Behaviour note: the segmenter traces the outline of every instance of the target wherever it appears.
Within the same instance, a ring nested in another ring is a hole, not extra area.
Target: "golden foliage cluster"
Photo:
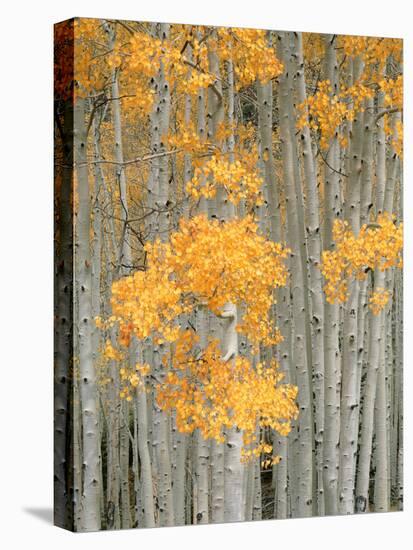
[[[247,157],[231,162],[230,160],[220,157],[214,156],[195,170],[193,178],[186,186],[187,193],[195,199],[199,199],[200,197],[211,198],[215,197],[219,186],[225,189],[228,200],[232,203],[236,205],[243,199],[252,201],[257,205],[262,204],[261,187],[263,183],[263,179],[259,176],[258,171],[251,168]]]
[[[202,27],[176,25],[172,26],[171,35],[160,38],[152,34],[149,27],[137,29],[128,28],[129,33],[120,25],[116,25],[116,32],[112,29],[114,40],[112,46],[108,42],[108,25],[99,20],[91,19],[76,19],[75,45],[77,49],[75,73],[78,85],[77,95],[84,96],[102,89],[109,83],[114,70],[119,71],[123,98],[125,103],[136,108],[137,113],[147,115],[153,109],[155,91],[152,85],[154,79],[161,70],[170,88],[178,94],[197,95],[200,89],[205,89],[217,82],[217,76],[210,72],[209,57],[212,51],[216,53],[221,64],[221,71],[225,74],[225,65],[229,60],[233,65],[237,89],[252,84],[257,80],[264,83],[279,76],[283,68],[276,56],[274,49],[268,45],[265,31],[250,29],[233,29],[219,28],[212,32],[208,41],[202,38]]]
[[[339,220],[335,221],[333,232],[335,243],[335,249],[331,251],[324,251],[322,257],[322,272],[326,280],[325,288],[326,298],[329,303],[344,302],[348,299],[348,286],[350,279],[354,277],[358,280],[366,279],[368,270],[375,270],[384,271],[392,267],[402,268],[403,224],[396,225],[393,218],[388,213],[382,213],[377,218],[376,223],[363,225],[358,236],[354,235],[347,222]],[[383,289],[370,297],[370,306],[373,313],[378,314],[388,301],[388,293]]]
[[[181,335],[175,320],[182,314],[187,314],[200,305],[205,306],[218,316],[226,303],[242,305],[245,310],[237,329],[254,342],[272,346],[280,341],[280,334],[273,327],[269,319],[270,308],[274,302],[273,290],[286,284],[287,272],[284,261],[289,251],[280,244],[269,241],[259,234],[257,226],[250,217],[235,219],[222,223],[216,220],[209,220],[202,214],[188,220],[181,220],[179,230],[171,234],[169,242],[158,241],[144,245],[147,256],[147,269],[113,282],[111,303],[113,315],[119,322],[121,343],[127,345],[132,334],[140,340],[155,334],[171,343]]]
[[[154,345],[164,347],[162,360],[166,374],[157,388],[157,400],[163,410],[176,409],[178,428],[185,433],[198,428],[204,436],[221,442],[225,430],[235,426],[244,432],[244,459],[269,451],[268,444],[258,440],[257,432],[261,428],[273,428],[285,436],[290,431],[290,421],[298,415],[295,401],[297,390],[295,386],[280,383],[282,377],[275,362],[254,367],[250,359],[238,357],[231,361],[224,361],[217,341],[211,340],[201,352],[198,345],[199,337],[190,330],[183,330],[179,321],[185,315],[204,307],[219,317],[228,302],[237,306],[242,313],[236,330],[244,335],[255,345],[271,346],[281,342],[281,335],[270,320],[270,310],[274,302],[273,290],[286,284],[287,272],[284,262],[289,251],[280,244],[266,240],[259,232],[251,217],[230,220],[224,223],[200,215],[188,220],[181,220],[179,229],[171,235],[168,242],[157,241],[144,245],[147,256],[147,269],[122,278],[113,283],[111,304],[113,314],[106,323],[97,318],[98,327],[116,327],[118,350],[108,341],[104,354],[107,359],[117,361],[123,358],[132,338],[143,343],[149,336]],[[121,396],[129,400],[134,388],[145,388],[144,378],[150,373],[150,365],[138,363],[132,370],[122,366],[120,373],[122,384]]]
[[[300,129],[307,125],[311,128],[320,132],[320,147],[325,150],[328,149],[331,139],[336,135],[339,139],[341,147],[347,147],[347,139],[342,130],[342,126],[345,121],[354,121],[355,113],[364,111],[366,99],[374,97],[375,93],[373,89],[366,86],[359,82],[345,89],[338,94],[332,94],[333,89],[329,80],[326,80],[319,83],[318,89],[316,93],[308,98],[306,103],[299,105],[299,117],[297,125]]]
[[[255,369],[246,357],[237,356],[234,361],[222,362],[218,341],[212,340],[199,356],[195,355],[193,349],[197,342],[196,336],[188,330],[181,337],[174,348],[171,361],[172,366],[158,390],[158,402],[163,410],[175,409],[177,426],[182,433],[190,433],[199,428],[203,437],[214,439],[219,442],[225,442],[225,432],[235,426],[243,432],[243,457],[247,460],[262,453],[270,454],[273,446],[258,439],[257,435],[259,429],[272,428],[282,435],[288,435],[291,429],[291,420],[297,417],[298,409],[295,400],[297,396],[297,387],[289,384],[281,383],[283,376],[274,360],[267,367],[259,363]]]
[[[396,66],[402,62],[402,41],[397,39],[387,39],[367,37],[343,36],[339,38],[339,49],[343,51],[344,55],[342,63],[351,63],[356,59],[360,65],[361,69],[354,82],[349,85],[344,81],[337,84],[340,90],[334,94],[332,83],[327,79],[319,82],[315,93],[307,98],[306,102],[298,106],[299,115],[297,125],[300,129],[308,125],[312,129],[320,133],[320,147],[324,150],[328,149],[331,139],[337,136],[342,147],[348,147],[347,137],[344,132],[343,124],[354,120],[356,114],[364,112],[366,105],[366,100],[374,97],[377,91],[384,93],[384,107],[392,111],[403,111],[403,76],[399,74],[395,76],[384,76],[386,63],[391,59]],[[402,144],[403,124],[399,118],[394,126],[385,123],[386,135],[390,136],[391,142],[397,155],[402,155]],[[387,123],[388,116],[384,115]]]

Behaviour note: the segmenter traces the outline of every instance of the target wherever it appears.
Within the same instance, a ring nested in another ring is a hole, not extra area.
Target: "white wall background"
[[[161,0],[145,2],[95,0],[58,2],[51,0],[37,2],[10,0],[1,8],[0,121],[1,150],[0,177],[0,381],[0,545],[6,549],[34,547],[42,550],[76,548],[146,547],[171,549],[252,548],[361,549],[408,548],[411,537],[413,517],[411,504],[412,426],[412,312],[412,224],[410,220],[412,201],[412,34],[408,0],[345,0],[341,2],[329,0],[237,0]],[[74,16],[106,17],[142,20],[226,25],[291,30],[405,37],[406,124],[405,137],[406,166],[405,171],[406,259],[405,276],[405,428],[405,512],[377,515],[260,522],[229,525],[167,528],[147,531],[130,531],[74,535],[51,526],[52,485],[52,215],[52,23]]]

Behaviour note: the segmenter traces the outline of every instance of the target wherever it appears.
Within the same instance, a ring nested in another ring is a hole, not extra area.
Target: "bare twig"
[[[149,161],[159,157],[168,156],[175,154],[181,151],[181,149],[176,149],[168,151],[156,153],[154,154],[146,155],[142,157],[138,157],[134,159],[121,162],[119,161],[102,159],[80,164],[79,166],[83,166],[86,164],[109,164],[125,166]]]
[[[322,151],[318,148],[317,154],[319,154],[322,160],[326,165],[329,169],[338,174],[344,177],[349,177],[348,174],[346,174],[342,172],[339,170],[337,170],[331,166],[321,152]]]

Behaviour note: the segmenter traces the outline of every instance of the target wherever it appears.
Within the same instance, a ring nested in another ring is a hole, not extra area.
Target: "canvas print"
[[[403,509],[403,288],[402,284],[403,154],[403,63],[401,39],[131,21],[77,18],[55,25],[55,419],[55,524],[73,531],[143,528],[394,511]]]

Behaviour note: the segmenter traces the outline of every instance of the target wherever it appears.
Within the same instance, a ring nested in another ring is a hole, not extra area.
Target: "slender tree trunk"
[[[138,449],[140,464],[140,477],[139,481],[142,488],[142,510],[144,527],[155,527],[154,506],[154,494],[152,474],[151,461],[149,452],[148,433],[147,403],[146,394],[143,388],[137,390],[135,401],[136,413],[138,425]]]
[[[386,180],[386,137],[384,127],[384,117],[381,117],[377,123],[376,154],[376,210],[377,214],[383,211]],[[383,111],[385,107],[384,100],[384,92],[378,92],[378,112]]]
[[[339,305],[325,303],[324,312],[325,341],[324,346],[325,381],[325,417],[324,440],[324,478],[325,512],[328,516],[337,514],[338,458],[340,407],[337,391],[340,381],[340,375],[339,362],[340,358],[339,345]],[[324,249],[331,249],[333,244],[332,229],[334,221],[340,214],[339,169],[339,147],[337,134],[330,142],[325,164],[324,193]],[[337,61],[335,51],[336,43],[335,35],[326,35],[326,60],[325,75],[330,80],[334,93],[338,92]]]
[[[159,408],[155,400],[154,415],[154,446],[159,472],[159,502],[160,524],[170,526],[175,524],[174,516],[171,457],[171,451],[169,443],[170,417]],[[169,197],[169,170],[168,157],[164,156],[158,159],[157,164],[158,187],[155,197],[155,206],[157,210],[157,234],[162,241],[167,241],[170,228],[168,201]],[[155,109],[157,113],[158,128],[155,129],[159,138],[158,147],[159,152],[167,151],[165,139],[168,133],[170,117],[170,107],[171,101],[169,84],[164,65],[161,60],[158,84],[158,95]],[[161,361],[163,355],[166,351],[162,343],[153,347],[154,357],[154,368],[160,375],[162,370]],[[159,24],[159,35],[162,42],[169,39],[170,28],[168,24]]]
[[[129,403],[125,400],[121,400],[119,410],[121,416],[120,421],[120,450],[119,459],[121,480],[120,478],[121,498],[121,508],[122,528],[127,529],[131,527],[130,504],[129,473],[129,452],[130,448],[129,427]]]
[[[78,210],[76,216],[75,267],[75,291],[77,300],[75,304],[77,310],[74,317],[77,321],[79,334],[77,355],[79,359],[80,391],[83,441],[83,476],[82,499],[82,530],[89,531],[95,531],[100,529],[100,513],[99,500],[100,492],[99,437],[96,377],[93,361],[92,350],[92,342],[93,332],[92,323],[91,284],[90,229],[90,197],[86,149],[85,100],[78,98],[75,103],[74,116],[75,129],[74,134],[74,155],[76,167],[77,183]]]
[[[354,500],[355,468],[357,448],[358,417],[359,397],[357,393],[358,385],[358,378],[356,369],[358,353],[357,349],[359,289],[359,282],[356,278],[349,283],[349,296],[344,307],[342,379],[341,386],[339,470],[338,488],[339,500],[339,511],[344,514],[354,513]],[[345,217],[355,235],[358,235],[360,228],[360,203],[361,199],[360,184],[362,171],[363,121],[363,113],[358,111],[353,122],[350,146],[350,157],[347,195],[345,207]],[[361,61],[357,58],[354,62],[355,81],[361,70]]]
[[[109,377],[111,382],[106,394],[107,414],[107,453],[106,476],[106,529],[120,529],[120,512],[119,499],[120,495],[119,438],[119,394],[120,390],[119,383],[119,369],[117,365],[114,361],[110,361],[107,368]],[[114,241],[108,242],[108,238],[104,238],[105,270],[107,274],[107,288],[104,305],[104,314],[107,319],[110,313],[110,290],[112,283],[112,265],[116,263],[118,255],[118,248]],[[114,330],[112,327],[109,332],[109,339],[112,345],[116,344]],[[103,236],[110,234],[114,229],[113,223],[110,223],[108,232]],[[113,221],[110,217],[109,221]]]
[[[96,162],[94,168],[95,181],[92,214],[92,228],[93,232],[92,249],[92,320],[101,315],[101,276],[102,254],[102,215],[100,202],[102,191],[103,175],[100,164]],[[102,393],[99,387],[100,420],[99,422],[100,430],[99,441],[100,455],[99,459],[100,465],[100,508],[102,517],[104,516],[105,508],[105,499],[103,477],[103,458],[102,454],[104,429],[106,425],[104,407],[102,403]],[[95,329],[93,332],[93,362],[96,373],[98,372],[100,356],[101,343],[101,331]],[[100,123],[94,118],[92,125],[95,136],[93,137],[95,161],[99,161],[101,157],[100,150],[100,138],[99,127]]]
[[[383,325],[381,339],[376,398],[375,405],[375,459],[374,494],[374,511],[379,512],[383,512],[388,511],[389,498],[388,487],[388,475],[389,471],[388,466],[387,441],[386,408],[387,399],[386,390],[386,382],[385,345],[385,325]]]
[[[296,374],[299,391],[298,400],[300,413],[298,421],[299,439],[299,452],[297,458],[297,514],[301,517],[309,517],[312,512],[312,491],[313,487],[312,472],[312,417],[309,381],[309,370],[306,341],[304,280],[306,276],[303,272],[303,266],[300,254],[300,249],[297,245],[300,241],[296,190],[294,178],[294,162],[292,144],[294,137],[290,133],[291,128],[290,113],[288,98],[289,88],[287,82],[288,74],[285,73],[280,79],[280,95],[279,99],[280,119],[280,131],[283,160],[283,170],[286,189],[287,227],[288,245],[292,249],[291,260],[292,307],[294,323],[294,339]],[[286,57],[286,37],[280,33],[279,44],[280,58],[284,61]]]
[[[73,383],[73,405],[74,411],[72,428],[73,426],[73,487],[71,487],[71,492],[73,496],[73,527],[75,531],[82,530],[82,509],[83,505],[82,482],[82,430],[81,405],[79,391],[79,376],[78,373],[74,376]]]
[[[111,86],[115,158],[117,162],[115,174],[119,192],[120,204],[121,234],[121,238],[119,246],[118,274],[126,274],[130,272],[132,268],[132,258],[130,245],[129,214],[127,190],[127,183],[124,162],[122,131],[122,123],[121,104],[119,86],[119,70],[115,69],[112,74],[112,84]],[[121,414],[119,440],[119,451],[121,502],[121,514],[122,528],[129,529],[131,525],[130,510],[129,467],[129,406],[127,402],[119,400],[118,410]],[[109,45],[113,48],[115,40],[115,31],[113,31]]]
[[[253,466],[254,483],[253,486],[253,501],[252,520],[262,520],[262,488],[261,481],[260,460],[256,459]]]
[[[376,395],[377,381],[380,358],[380,352],[382,339],[381,334],[381,325],[383,321],[383,311],[378,314],[372,316],[370,326],[369,351],[369,360],[361,420],[361,431],[358,474],[356,488],[356,495],[365,505],[366,510],[368,510],[368,504],[370,471],[374,418],[374,408]],[[384,272],[376,271],[375,276],[374,290],[376,291],[384,286]]]
[[[280,234],[281,226],[278,184],[276,176],[273,153],[272,140],[272,127],[273,123],[272,116],[273,102],[272,87],[272,83],[270,82],[265,84],[257,83],[257,96],[259,108],[259,128],[264,169],[264,180],[268,195],[268,200],[270,235],[271,240],[279,243],[281,239]]]
[[[376,409],[376,423],[379,430],[378,438],[379,442],[379,464],[381,483],[378,487],[378,504],[381,509],[386,509],[388,500],[387,489],[387,480],[388,472],[387,455],[385,439],[387,439],[386,424],[385,366],[381,366],[381,355],[384,351],[385,339],[381,329],[386,320],[385,309],[378,314],[372,316],[370,326],[369,357],[369,366],[366,381],[366,386],[362,413],[359,464],[356,491],[358,498],[365,503],[367,511],[369,507],[369,485],[375,414]],[[381,165],[385,156],[385,143],[379,141],[377,147],[377,187],[379,191],[378,198],[383,197],[383,210],[391,215],[393,210],[395,182],[397,171],[397,157],[392,150],[384,171]],[[374,273],[374,292],[380,291],[385,287],[386,277],[385,272],[376,269]],[[379,136],[381,131],[380,118],[378,123]],[[379,401],[375,410],[376,400],[376,394]],[[377,209],[381,211],[380,204]],[[390,172],[390,177],[386,177]]]
[[[300,133],[300,137],[304,171],[307,209],[306,216],[307,223],[306,228],[308,247],[308,255],[310,282],[312,345],[312,363],[314,386],[315,404],[314,408],[315,420],[316,469],[317,475],[316,485],[317,489],[317,514],[324,515],[323,461],[324,411],[325,406],[324,395],[324,314],[322,280],[320,268],[321,258],[321,236],[319,214],[319,204],[315,161],[311,144],[309,125],[307,124]],[[297,33],[296,38],[297,70],[296,81],[298,101],[305,106],[307,97],[306,90],[302,38],[302,33]],[[308,123],[307,106],[306,111],[306,118]]]
[[[403,377],[403,290],[403,277],[401,272],[397,275],[399,279],[397,288],[396,299],[396,348],[397,352],[396,367],[398,372],[399,398],[397,421],[397,433],[398,437],[397,458],[397,484],[396,491],[398,507],[399,511],[403,509],[404,477],[403,471],[404,465],[404,445],[403,432],[404,426],[403,421],[404,409],[403,392],[404,394]]]
[[[242,433],[236,426],[227,431],[226,435],[225,454],[225,462],[224,493],[225,497],[224,520],[228,522],[240,521],[244,521],[243,496],[243,486],[244,466],[241,462]],[[223,361],[228,361],[235,362],[235,359],[238,354],[238,335],[236,331],[237,317],[237,307],[233,304],[227,304],[222,315],[224,321],[222,342],[223,354],[224,352]]]
[[[175,423],[174,430],[174,460],[172,464],[173,468],[172,474],[173,480],[173,496],[174,500],[175,522],[176,525],[185,525],[185,480],[186,474],[185,470],[186,466],[187,452],[188,436],[179,432],[177,429]]]

